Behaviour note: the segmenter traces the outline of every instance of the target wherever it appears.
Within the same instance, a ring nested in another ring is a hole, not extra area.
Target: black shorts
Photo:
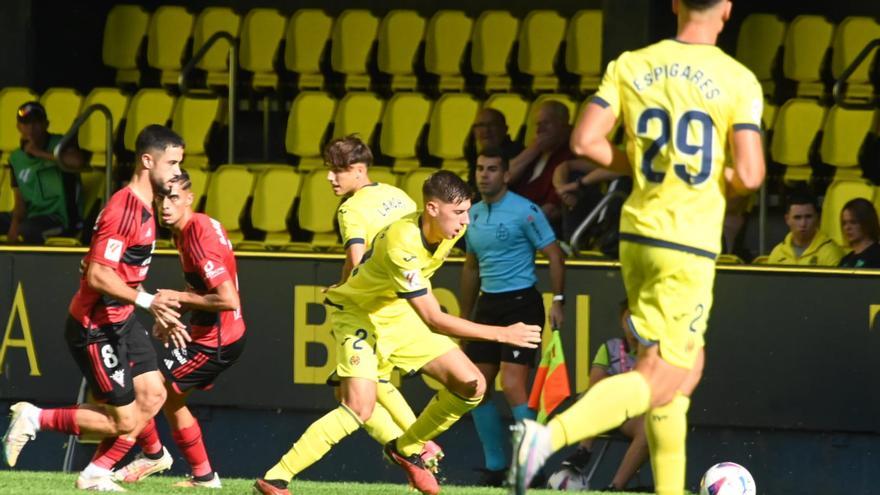
[[[182,394],[191,389],[209,390],[218,376],[236,362],[243,351],[247,334],[245,333],[241,338],[232,343],[220,348],[219,357],[216,346],[206,346],[195,343],[189,343],[185,349],[179,349],[172,346],[161,350],[162,371],[167,380],[178,393]]]
[[[482,293],[477,300],[475,322],[484,324],[505,326],[519,322],[541,326],[543,328],[545,316],[542,296],[534,287],[502,293]],[[475,340],[468,341],[465,347],[465,353],[474,363],[497,364],[504,362],[522,364],[534,366],[538,349],[529,349],[492,342]]]
[[[156,354],[150,337],[146,330],[133,313],[124,322],[88,330],[69,314],[65,330],[65,336],[69,349],[81,371],[87,380],[93,395],[97,400],[116,406],[127,405],[135,400],[133,378],[144,373],[157,370]]]

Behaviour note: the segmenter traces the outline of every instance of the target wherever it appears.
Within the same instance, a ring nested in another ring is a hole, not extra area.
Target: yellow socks
[[[363,425],[365,431],[381,445],[383,446],[390,441],[399,437],[403,434],[403,430],[395,421],[387,409],[382,404],[376,403],[371,416]]]
[[[463,398],[445,389],[441,389],[415,421],[397,441],[397,447],[399,452],[406,456],[420,453],[425,443],[445,431],[463,415],[478,405],[483,397],[469,398]]]
[[[264,479],[290,481],[293,477],[325,455],[331,447],[350,434],[357,430],[362,424],[356,414],[344,405],[340,406],[312,423],[300,438],[275,466],[265,473]]]
[[[628,419],[639,416],[649,409],[650,403],[650,391],[647,381],[637,372],[633,371],[604,379],[590,388],[584,396],[564,412],[558,415],[547,424],[550,429],[553,450],[557,451],[567,445],[573,444],[585,438],[593,437],[619,426]]]
[[[377,382],[377,405],[381,404],[388,412],[395,423],[402,429],[408,429],[416,420],[416,416],[407,402],[398,389],[391,382]]]
[[[688,397],[678,394],[673,400],[664,406],[651,409],[646,416],[645,421],[647,439],[650,447],[651,461],[655,482],[656,491],[657,495],[683,495],[685,481],[687,420],[686,416],[690,401]]]

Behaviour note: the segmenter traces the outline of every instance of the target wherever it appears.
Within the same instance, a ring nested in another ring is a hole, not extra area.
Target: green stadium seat
[[[843,72],[867,44],[876,39],[880,38],[880,25],[874,18],[853,16],[844,19],[837,27],[834,34],[832,49],[831,72],[835,80],[839,79]],[[870,57],[860,64],[847,80],[843,96],[846,101],[866,102],[872,99],[874,89],[870,79],[870,70],[874,65],[877,49],[875,49],[873,57]]]
[[[17,129],[17,121],[16,112],[21,105],[29,101],[37,101],[38,97],[31,89],[23,87],[7,87],[0,90],[0,155],[4,164],[8,164],[8,157],[10,153],[20,147],[20,134]]]
[[[76,118],[79,114],[82,106],[83,97],[75,90],[71,88],[64,88],[57,87],[50,88],[40,97],[40,101],[46,110],[49,121],[48,132],[55,134],[65,134],[70,128]]]
[[[416,203],[421,210],[424,206],[424,201],[422,191],[423,184],[431,175],[439,170],[432,167],[418,167],[408,172],[403,178],[401,184],[401,189],[405,191]]]
[[[518,68],[520,72],[532,76],[531,87],[532,92],[549,91],[556,91],[559,85],[554,69],[554,63],[566,32],[566,19],[553,10],[533,10],[527,14],[520,27],[518,38]]]
[[[765,95],[773,95],[775,91],[775,85],[773,69],[778,61],[786,30],[786,23],[774,14],[760,13],[754,13],[747,16],[739,30],[736,49],[736,58],[754,73],[761,84]]]
[[[124,148],[129,151],[134,152],[137,137],[141,130],[152,124],[167,125],[171,117],[174,106],[174,97],[162,89],[152,88],[145,88],[140,90],[132,97],[126,115],[126,123],[123,140]]]
[[[140,5],[119,4],[113,7],[108,14],[104,27],[102,58],[104,64],[116,70],[116,85],[138,85],[140,80],[140,72],[138,66],[138,57],[141,45],[146,34],[150,16]]]
[[[817,134],[821,130],[826,111],[816,100],[803,98],[793,98],[785,102],[779,110],[776,116],[772,138],[770,142],[769,151],[772,161],[785,166],[784,179],[788,181],[806,181],[810,179],[812,172],[809,156],[811,145]]]
[[[466,94],[446,93],[434,105],[430,116],[427,143],[428,154],[442,159],[441,168],[453,171],[457,173],[467,169],[467,162],[464,157],[464,148],[471,131],[471,127],[481,104],[471,96]]]
[[[419,166],[418,153],[419,139],[428,120],[431,108],[431,102],[421,94],[413,93],[396,93],[387,103],[381,120],[382,128],[379,139],[381,152],[394,160],[392,164],[395,173],[404,173]]]
[[[872,123],[874,114],[873,110],[848,109],[835,105],[829,109],[823,127],[823,136],[819,151],[823,162],[836,168],[833,180],[844,179],[859,179],[863,176],[858,157],[859,151]]]
[[[519,20],[506,11],[488,10],[482,13],[475,22],[472,39],[471,67],[474,72],[486,78],[484,89],[489,92],[496,91],[508,91],[511,87],[511,81],[507,71],[507,65],[519,28]]]
[[[348,90],[369,88],[370,80],[368,73],[369,56],[376,38],[379,21],[369,10],[350,9],[342,12],[334,24],[332,32],[331,55],[331,65],[333,70],[344,75],[344,87]]]
[[[314,170],[306,176],[303,182],[297,214],[299,227],[313,234],[311,242],[295,242],[286,246],[286,250],[301,251],[327,250],[340,247],[338,237],[334,227],[335,211],[341,199],[335,196],[327,180],[325,170]]]
[[[800,15],[791,21],[785,36],[783,64],[783,72],[785,77],[797,83],[797,96],[818,97],[824,94],[825,90],[821,77],[822,63],[831,44],[834,25],[822,16],[812,15]]]
[[[162,5],[152,14],[147,33],[147,65],[160,71],[160,84],[164,86],[177,87],[179,76],[183,61],[186,56],[186,49],[193,30],[194,16],[181,6]]]
[[[508,134],[511,140],[515,140],[519,137],[525,123],[528,110],[529,104],[521,95],[514,93],[494,93],[484,102],[484,107],[497,110],[504,114],[508,129]]]
[[[577,104],[567,95],[555,93],[546,93],[538,96],[532,103],[529,108],[526,124],[525,143],[531,143],[536,134],[536,127],[535,120],[538,109],[544,101],[553,100],[561,102],[568,108],[569,112],[570,122],[573,123],[577,117]]]
[[[438,77],[438,87],[440,91],[452,90],[459,91],[464,90],[465,82],[461,74],[460,69],[467,44],[472,35],[473,21],[463,11],[453,10],[440,10],[433,15],[428,22],[425,39],[425,68],[428,73]]]
[[[333,19],[320,9],[299,9],[291,15],[286,31],[284,60],[286,70],[297,74],[297,88],[302,89],[322,89],[324,85],[324,77],[321,66],[321,60],[331,36]]]
[[[206,144],[212,126],[217,119],[220,108],[220,102],[218,98],[195,98],[187,96],[179,96],[175,104],[172,115],[172,129],[182,137],[186,145],[184,165],[190,169],[200,168],[205,169],[209,168],[209,161],[206,152]]]
[[[244,236],[239,222],[247,201],[251,195],[254,177],[244,165],[221,165],[213,174],[207,188],[205,210],[206,214],[220,222],[226,230],[230,241],[235,245],[242,240]]]
[[[262,250],[277,249],[288,245],[291,241],[286,222],[294,201],[298,194],[301,183],[301,177],[291,166],[267,168],[256,177],[254,185],[253,201],[251,209],[251,219],[254,227],[266,233],[264,241],[241,241],[234,248],[243,250]]]
[[[565,66],[567,71],[580,77],[578,86],[581,92],[591,92],[597,89],[601,78],[602,70],[603,14],[601,10],[582,10],[575,13],[570,20],[566,32]]]
[[[242,22],[239,59],[239,66],[243,69],[252,73],[251,87],[257,90],[276,89],[278,85],[279,79],[275,71],[274,63],[278,54],[280,45],[285,33],[286,19],[277,10],[268,8],[254,8],[249,11]]]
[[[298,168],[300,174],[323,167],[323,146],[328,127],[332,122],[337,101],[325,93],[316,91],[306,91],[298,94],[292,103],[288,116],[285,143],[287,153],[299,157]]]
[[[366,92],[348,92],[340,101],[334,117],[333,138],[356,134],[366,143],[373,143],[374,134],[382,115],[384,104],[375,94]]]
[[[196,18],[193,30],[193,54],[197,53],[209,38],[218,32],[226,32],[238,39],[241,22],[240,16],[230,8],[224,7],[207,7],[200,12]],[[229,43],[225,41],[219,41],[212,46],[201,60],[195,65],[200,69],[207,72],[207,85],[212,86],[226,87],[228,83],[228,61]]]
[[[95,167],[103,167],[107,165],[105,155],[106,149],[106,122],[104,116],[99,112],[94,112],[81,127],[78,134],[78,140],[80,148],[91,153],[90,166]],[[128,107],[129,99],[119,88],[99,87],[93,89],[86,97],[83,103],[83,110],[94,104],[102,104],[108,108],[113,118],[113,131],[114,137],[121,121]]]
[[[377,58],[378,70],[391,76],[390,86],[392,90],[414,90],[417,86],[417,80],[414,69],[418,49],[424,38],[425,32],[425,20],[415,10],[391,10],[380,22],[378,30]]]
[[[820,221],[820,229],[840,246],[846,247],[847,245],[843,238],[840,225],[840,216],[844,205],[849,201],[856,198],[864,198],[870,201],[874,200],[874,188],[868,181],[862,180],[836,180],[831,183],[826,191],[822,207],[822,213]]]

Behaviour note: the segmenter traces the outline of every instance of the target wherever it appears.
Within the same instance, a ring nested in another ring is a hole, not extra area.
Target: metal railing
[[[109,108],[102,104],[92,104],[83,111],[77,118],[55,147],[53,151],[55,158],[58,162],[63,164],[62,153],[65,147],[78,135],[78,131],[90,116],[96,111],[101,113],[105,117],[106,125],[105,142],[106,140],[105,159],[105,202],[109,200],[112,195],[113,145],[113,117]]]
[[[576,258],[580,251],[579,246],[582,238],[589,228],[595,224],[606,210],[611,201],[617,198],[626,198],[629,192],[621,189],[621,184],[618,179],[612,182],[607,192],[588,215],[584,219],[572,235],[569,244],[573,254]]]
[[[834,102],[841,107],[853,109],[869,109],[876,108],[880,102],[874,97],[870,100],[864,103],[859,103],[845,102],[843,93],[845,86],[847,80],[855,71],[868,57],[874,49],[880,47],[880,38],[871,41],[865,46],[848,66],[844,70],[834,84],[832,90]]]
[[[221,39],[228,41],[229,46],[228,59],[228,89],[227,93],[228,127],[228,138],[227,163],[234,163],[235,121],[234,115],[236,105],[235,101],[237,77],[238,40],[230,33],[223,31],[214,34],[209,38],[182,69],[178,78],[178,82],[182,95],[197,98],[212,98],[214,95],[208,95],[203,92],[193,91],[186,80],[190,73],[196,69],[196,65],[202,60],[210,48]]]

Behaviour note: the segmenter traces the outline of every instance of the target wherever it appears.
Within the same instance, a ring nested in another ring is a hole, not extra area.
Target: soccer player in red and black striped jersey
[[[236,264],[231,243],[221,224],[216,220],[192,210],[193,197],[189,175],[183,172],[172,180],[167,191],[156,196],[156,209],[163,224],[171,229],[178,249],[186,283],[186,292],[178,295],[183,308],[192,310],[189,339],[185,341],[174,338],[174,346],[166,346],[160,357],[161,367],[166,379],[167,397],[163,411],[171,427],[173,438],[192,468],[192,477],[176,486],[221,488],[219,476],[213,471],[206,452],[199,424],[186,405],[186,399],[194,389],[208,390],[221,373],[237,361],[245,345],[245,327],[240,308]],[[171,457],[163,447],[154,428],[145,428],[137,440],[144,453],[115,473],[118,480],[134,482],[171,467]]]
[[[155,192],[163,190],[171,179],[179,174],[185,143],[176,133],[162,126],[152,125],[142,130],[136,141],[137,164],[131,182],[111,197],[97,220],[89,251],[83,261],[80,285],[70,304],[65,334],[69,349],[89,384],[92,394],[102,405],[85,404],[59,409],[42,409],[23,401],[11,406],[12,418],[3,440],[3,453],[8,466],[14,466],[24,445],[42,429],[75,435],[87,433],[104,437],[92,461],[76,480],[79,489],[122,491],[113,481],[111,469],[132,447],[137,436],[160,408],[165,399],[165,390],[150,337],[135,315],[135,305],[149,311],[166,332],[176,335],[185,330],[179,319],[177,293],[172,291],[153,294],[144,291],[141,286],[148,273],[155,239],[155,224],[152,207]]]

